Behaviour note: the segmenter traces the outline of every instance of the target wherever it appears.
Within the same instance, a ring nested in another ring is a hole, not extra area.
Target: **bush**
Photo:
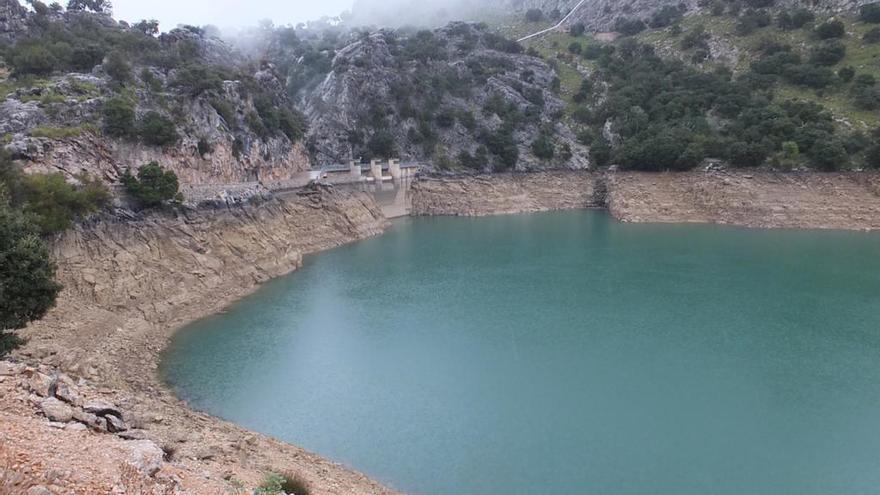
[[[0,185],[0,358],[16,347],[22,344],[22,340],[14,334],[3,331],[24,328],[28,323],[44,316],[53,306],[61,287],[54,279],[56,269],[47,247],[37,234],[36,230],[21,213],[12,208],[6,195]]]
[[[869,3],[871,4],[861,5],[859,12],[859,19],[864,22],[869,23],[880,23],[880,3]]]
[[[130,137],[134,134],[135,126],[135,109],[134,104],[131,100],[121,97],[114,97],[104,102],[102,111],[104,124],[103,127],[105,133],[110,136],[119,138]]]
[[[846,48],[844,44],[838,40],[834,39],[823,42],[812,49],[810,55],[810,62],[815,65],[824,66],[830,66],[842,61],[846,54]]]
[[[131,67],[120,52],[114,51],[108,55],[103,65],[104,71],[116,82],[122,84],[129,82],[132,78]]]
[[[865,156],[865,162],[867,166],[871,168],[880,169],[880,144],[869,147],[866,151]]]
[[[880,42],[880,27],[874,27],[869,30],[864,34],[862,38],[865,43],[871,44],[875,44]]]
[[[571,36],[578,37],[584,35],[586,29],[584,23],[579,22],[572,25],[569,29],[569,33]]]
[[[581,44],[582,43],[580,43],[576,41],[571,43],[568,47],[568,51],[573,54],[577,55],[581,53],[583,48]]]
[[[310,495],[310,486],[308,482],[295,473],[288,472],[282,474],[283,481],[281,484],[282,491],[288,495]]]
[[[532,23],[541,21],[544,17],[542,9],[530,9],[526,12],[525,17],[526,21]]]
[[[367,144],[367,151],[369,159],[376,158],[382,158],[387,159],[393,157],[396,153],[395,139],[391,133],[386,130],[379,130],[373,134]]]
[[[804,8],[797,8],[789,12],[781,12],[777,18],[777,25],[784,30],[793,30],[801,28],[815,19],[815,15],[809,10]]]
[[[57,63],[55,56],[43,45],[38,43],[20,43],[6,57],[13,69],[16,75],[46,75],[50,74],[55,70]]]
[[[840,38],[845,35],[845,26],[843,22],[839,20],[831,20],[823,23],[816,27],[815,32],[816,36],[821,39],[829,39]]]
[[[544,160],[549,160],[554,157],[555,151],[553,142],[550,136],[542,132],[532,143],[531,148],[534,155],[538,158]]]
[[[20,205],[23,211],[29,215],[42,234],[51,234],[65,230],[70,227],[75,219],[86,216],[106,207],[110,200],[110,193],[101,181],[84,174],[77,176],[78,186],[67,182],[61,172],[47,174],[29,174],[19,176],[13,196],[16,203]]]
[[[824,171],[833,171],[845,168],[849,165],[850,159],[845,147],[838,141],[830,138],[826,138],[818,141],[812,146],[809,153],[811,162],[814,167]]]
[[[632,36],[646,30],[646,25],[641,19],[631,19],[622,17],[615,20],[614,30],[624,36]]]
[[[653,28],[661,28],[666,27],[681,19],[685,10],[679,7],[684,5],[679,3],[679,6],[666,5],[652,15],[649,21],[649,25]]]
[[[152,111],[145,114],[140,121],[138,128],[139,137],[147,144],[158,146],[164,146],[173,144],[177,142],[179,138],[175,124],[169,119],[156,112]]]
[[[837,74],[841,81],[845,83],[852,81],[856,74],[854,68],[850,66],[846,66],[838,70]]]
[[[179,191],[179,183],[176,174],[172,171],[167,171],[155,162],[139,167],[136,178],[128,168],[121,179],[128,193],[140,203],[143,207],[148,208],[158,206],[168,201],[177,201],[181,199]]]

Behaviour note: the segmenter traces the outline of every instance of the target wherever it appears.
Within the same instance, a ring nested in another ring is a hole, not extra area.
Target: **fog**
[[[452,20],[470,20],[486,17],[490,12],[490,8],[512,3],[522,3],[523,0],[293,0],[152,0],[148,2],[141,0],[113,0],[115,18],[131,22],[146,19],[157,19],[163,32],[182,24],[218,26],[222,29],[247,27],[257,25],[260,21],[269,20],[275,25],[294,25],[327,17],[343,17],[349,26],[384,26],[395,27],[407,25],[424,26],[440,25]]]
[[[352,12],[351,24],[393,26],[411,25],[424,26],[441,25],[453,20],[468,20],[485,17],[490,11],[490,5],[495,7],[506,2],[502,0],[375,0],[355,0]]]
[[[183,0],[113,0],[115,17],[121,20],[136,21],[143,19],[158,19],[163,32],[169,30],[180,24],[188,24],[200,26],[209,24],[224,28],[232,28],[256,25],[259,21],[269,19],[276,25],[296,24],[318,19],[327,16],[334,17],[352,8],[352,0]]]

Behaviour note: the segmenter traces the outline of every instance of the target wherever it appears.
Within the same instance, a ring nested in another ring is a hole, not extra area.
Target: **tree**
[[[866,165],[871,168],[880,169],[880,144],[871,146],[866,150],[865,157]]]
[[[584,35],[586,30],[585,26],[581,21],[572,25],[569,29],[569,33],[571,36],[578,37]]]
[[[128,99],[121,97],[114,97],[104,102],[103,107],[104,132],[110,136],[115,137],[131,137],[134,133],[135,111],[133,103]]]
[[[810,160],[814,167],[824,171],[834,171],[848,166],[850,160],[849,155],[843,145],[837,140],[830,138],[825,138],[814,143],[810,150]]]
[[[540,9],[530,9],[525,13],[525,18],[527,22],[532,22],[532,23],[541,21],[543,18],[543,11]]]
[[[168,201],[180,199],[178,178],[174,172],[163,168],[156,162],[152,162],[139,168],[136,178],[128,168],[123,175],[122,182],[128,192],[146,208],[158,206]]]
[[[67,10],[72,11],[93,11],[91,12],[110,14],[112,11],[112,3],[108,0],[69,0],[67,6]]]
[[[179,137],[173,122],[155,111],[152,111],[145,114],[139,124],[139,135],[143,141],[149,144],[157,146],[164,146],[176,143]]]
[[[823,23],[816,27],[815,32],[820,39],[827,39],[840,38],[845,35],[845,26],[843,22],[835,19],[836,20],[830,20]]]
[[[114,51],[107,56],[103,64],[104,71],[115,81],[120,84],[124,84],[128,82],[132,79],[131,67],[122,54],[118,51]]]
[[[846,54],[846,48],[844,44],[838,40],[834,39],[823,42],[812,49],[810,55],[810,62],[815,65],[828,66],[834,65],[842,60]]]
[[[869,3],[871,4],[861,5],[859,13],[860,13],[859,17],[861,21],[868,23],[880,23],[880,3]]]
[[[54,304],[61,287],[54,279],[56,269],[47,247],[37,234],[35,229],[22,214],[11,208],[7,195],[0,185],[0,357],[22,343],[21,338],[3,331],[23,328],[31,321],[41,318]]]

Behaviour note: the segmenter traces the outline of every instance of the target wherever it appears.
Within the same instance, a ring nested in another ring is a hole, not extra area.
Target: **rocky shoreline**
[[[712,223],[758,228],[794,228],[868,230],[880,230],[880,172],[794,173],[745,170],[663,173],[562,171],[427,178],[415,184],[413,190],[413,215],[432,215],[476,216],[592,207],[607,208],[614,218],[623,222]]]
[[[365,494],[394,492],[364,475],[306,451],[193,410],[170,392],[158,377],[159,356],[172,334],[184,324],[218,311],[256,289],[261,283],[299,268],[305,255],[382,233],[389,224],[369,194],[315,186],[274,198],[263,204],[163,213],[137,219],[110,219],[81,226],[55,240],[53,248],[65,288],[55,310],[22,333],[30,342],[13,355],[14,362],[0,362],[0,488],[8,472],[48,493],[133,493],[127,484],[135,480],[141,493],[250,493],[268,471],[296,472],[312,485],[312,493]],[[709,222],[756,227],[788,227],[880,230],[880,173],[801,174],[742,171],[653,174],[559,171],[551,172],[424,178],[413,185],[413,215],[486,215],[606,206],[617,220],[632,222]]]
[[[393,492],[361,474],[309,452],[188,408],[161,381],[157,372],[160,354],[172,334],[186,323],[208,315],[254,291],[261,283],[299,268],[305,255],[382,233],[389,224],[368,194],[312,187],[261,204],[153,215],[137,220],[107,220],[79,227],[56,240],[53,247],[64,289],[56,307],[46,318],[22,332],[29,342],[0,371],[0,488],[4,470],[25,477],[45,493],[70,494],[134,493],[127,484],[134,468],[143,493],[180,493],[203,494],[250,493],[268,472],[294,472],[309,482],[313,493],[344,494],[376,494]],[[64,383],[82,400],[67,400],[48,384]],[[96,415],[86,406],[98,400],[119,413]]]

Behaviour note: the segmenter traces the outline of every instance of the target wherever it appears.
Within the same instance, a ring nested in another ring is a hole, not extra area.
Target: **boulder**
[[[28,386],[30,391],[41,397],[49,397],[53,381],[51,377],[42,373],[36,372],[28,379]]]
[[[120,418],[112,414],[104,416],[106,422],[107,430],[112,433],[122,432],[123,431],[128,430],[128,427],[124,421]]]
[[[23,365],[13,363],[5,361],[1,361],[0,364],[0,376],[12,376],[20,374],[23,371],[24,367]]]
[[[54,392],[54,396],[63,401],[69,404],[78,405],[81,401],[79,393],[73,384],[68,379],[62,378],[57,381]]]
[[[163,463],[164,453],[161,448],[151,441],[147,440],[136,440],[125,444],[129,450],[129,455],[128,460],[130,464],[143,474],[147,476],[152,476],[158,472],[161,468]]]
[[[99,400],[90,400],[84,404],[83,409],[87,412],[102,417],[111,415],[121,419],[123,418],[122,412],[114,405],[105,401]]]
[[[74,415],[74,410],[67,404],[53,397],[43,399],[40,403],[40,407],[43,413],[50,421],[62,423],[66,423],[72,420]]]
[[[73,412],[73,419],[87,426],[94,428],[102,428],[106,425],[95,415],[78,409]]]

